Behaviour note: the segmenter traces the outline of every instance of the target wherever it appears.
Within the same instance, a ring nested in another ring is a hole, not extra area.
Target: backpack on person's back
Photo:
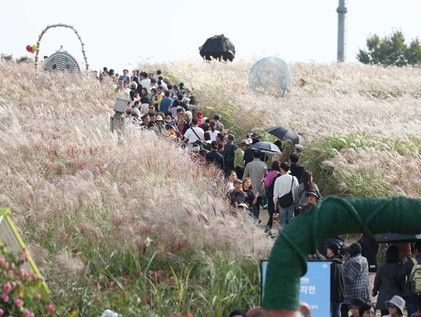
[[[413,265],[411,272],[409,276],[409,280],[411,288],[411,292],[415,295],[421,295],[421,262],[418,261],[415,257],[411,257],[410,260],[412,261]]]

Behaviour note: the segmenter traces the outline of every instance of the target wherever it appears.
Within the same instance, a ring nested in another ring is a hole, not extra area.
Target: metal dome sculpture
[[[254,64],[250,70],[249,79],[249,84],[250,88],[258,92],[265,92],[279,94],[283,95],[291,89],[292,83],[292,78],[291,71],[287,63],[281,59],[277,57],[267,57],[258,61]]]
[[[67,52],[61,49],[60,50],[48,57],[44,64],[43,69],[47,71],[59,71],[80,72],[80,68],[75,58]],[[43,30],[39,36],[37,43],[37,48],[35,58],[35,70],[38,66],[38,58],[39,52],[41,45],[41,40],[47,30],[51,28],[62,27],[71,29],[76,35],[80,43],[82,48],[82,52],[85,63],[86,70],[89,70],[89,66],[86,55],[83,42],[79,34],[76,29],[72,26],[65,24],[54,24],[48,26]]]
[[[44,62],[43,69],[46,71],[52,72],[57,71],[80,72],[80,68],[77,62],[73,56],[72,56],[67,52],[60,49],[60,50],[48,57],[46,61]]]

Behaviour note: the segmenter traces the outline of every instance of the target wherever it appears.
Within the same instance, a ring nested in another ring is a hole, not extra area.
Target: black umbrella
[[[226,37],[222,34],[223,35],[217,35],[206,40],[206,42],[199,48],[200,54],[202,57],[208,60],[215,59],[227,61],[227,60],[232,61],[235,56],[235,48],[231,41]]]
[[[283,127],[277,126],[279,127],[268,128],[267,132],[272,135],[275,136],[281,140],[289,140],[294,144],[300,144],[301,140],[301,138],[295,131],[287,129]]]
[[[376,241],[379,243],[384,243],[403,242],[414,242],[418,240],[421,240],[421,234],[407,234],[387,233],[383,233],[385,234],[380,234],[376,236]]]
[[[252,149],[257,150],[258,150],[265,153],[272,154],[281,153],[280,149],[274,144],[269,142],[257,142],[251,146]]]

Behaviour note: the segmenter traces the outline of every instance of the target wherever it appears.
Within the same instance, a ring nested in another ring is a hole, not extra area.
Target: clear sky
[[[337,0],[263,0],[257,1],[241,0],[159,0],[155,1],[135,0],[67,0],[1,0],[0,11],[0,52],[19,56],[26,55],[25,45],[35,43],[43,28],[49,24],[64,23],[73,25],[79,32],[84,41],[89,63],[95,68],[106,66],[119,70],[123,67],[134,68],[140,61],[170,61],[182,59],[199,59],[198,49],[208,37],[222,33],[232,40],[236,48],[237,58],[256,59],[271,55],[280,57],[288,62],[309,61],[328,63],[336,61],[337,30]],[[401,30],[407,39],[421,37],[421,0],[348,0],[346,20],[346,62],[355,62],[359,47],[364,49],[366,38],[372,34],[388,35],[395,30]],[[50,29],[43,38],[40,56],[50,55],[62,46],[82,63],[82,56],[76,36],[69,29]]]

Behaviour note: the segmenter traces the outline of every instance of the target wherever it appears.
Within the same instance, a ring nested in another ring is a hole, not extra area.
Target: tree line
[[[417,38],[413,40],[408,44],[407,44],[403,33],[399,31],[395,31],[391,36],[380,37],[377,35],[373,35],[368,38],[366,43],[367,47],[367,50],[359,50],[357,57],[358,61],[365,64],[389,66],[405,66],[409,65],[414,66],[421,66],[421,45],[419,39]]]

